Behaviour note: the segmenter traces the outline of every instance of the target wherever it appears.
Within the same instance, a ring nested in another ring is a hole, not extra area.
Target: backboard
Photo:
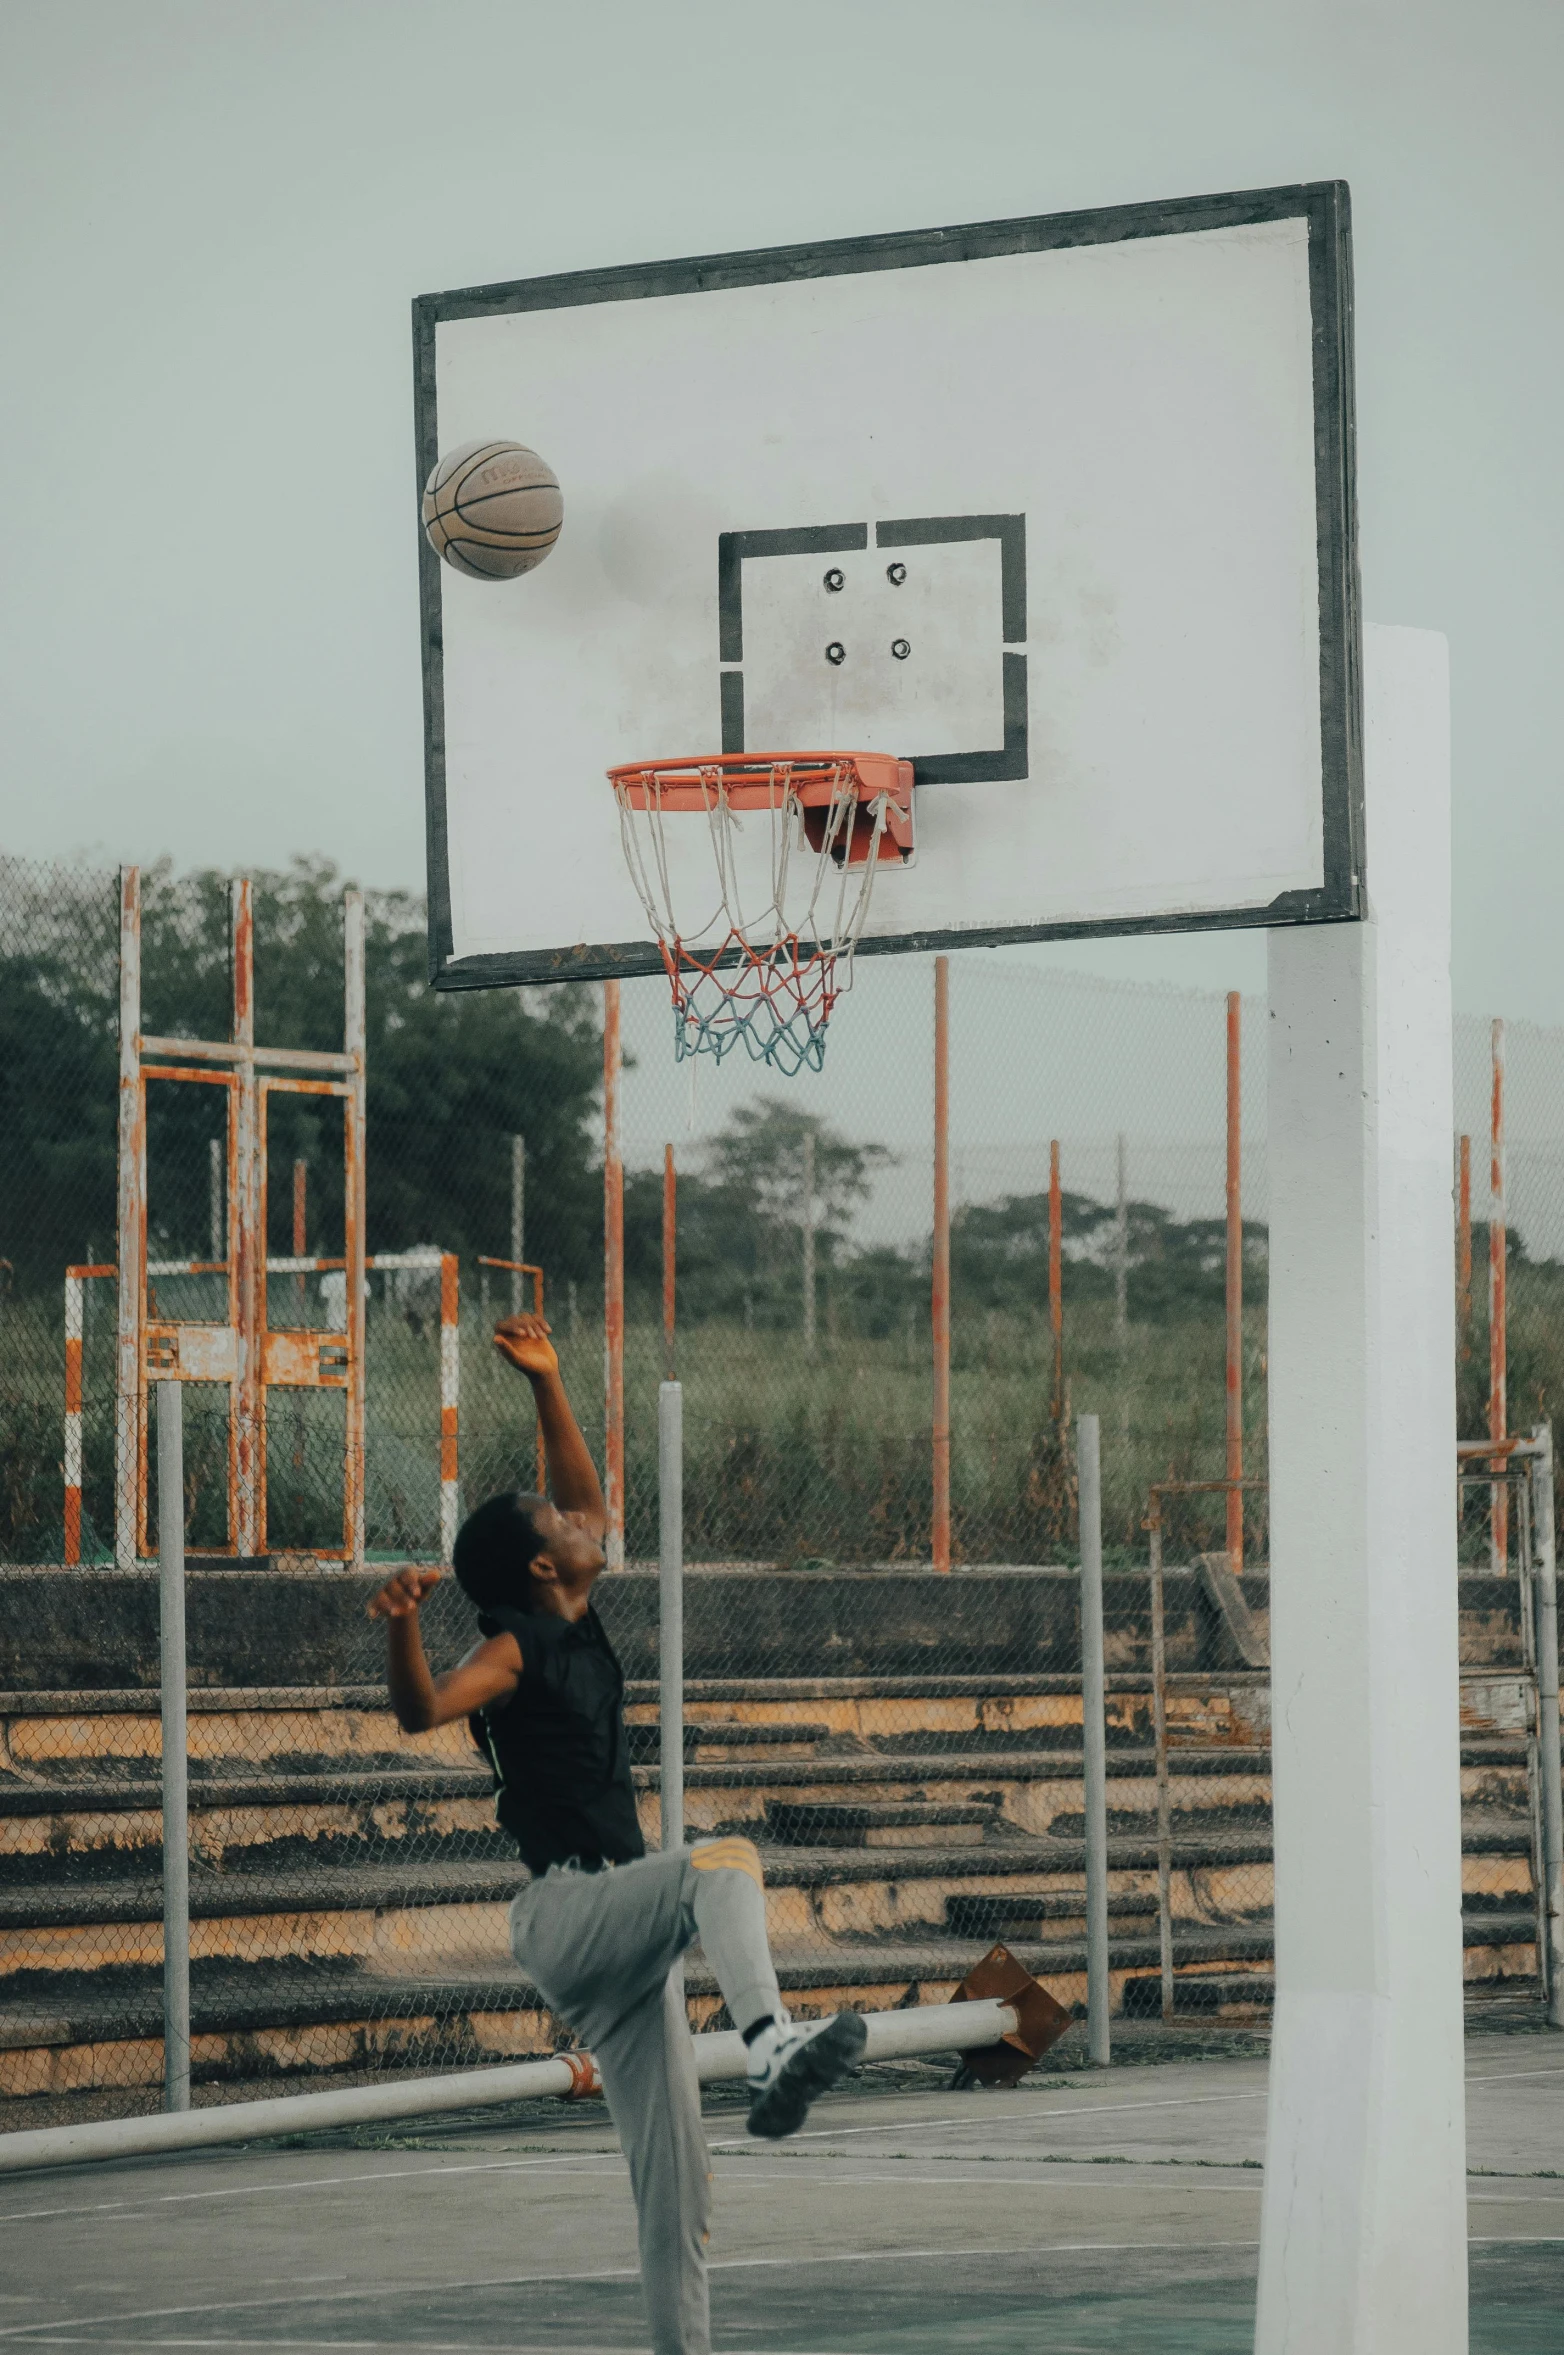
[[[609,768],[628,761],[742,750],[853,748],[913,761],[918,857],[878,879],[860,952],[1110,933],[1341,920],[1361,913],[1363,870],[1348,191],[1329,183],[557,276],[418,299],[414,309],[419,489],[442,451],[485,437],[512,437],[543,453],[564,490],[564,529],[546,564],[512,583],[458,578],[421,542],[432,971],[441,987],[483,986],[653,971],[661,961],[623,860]]]

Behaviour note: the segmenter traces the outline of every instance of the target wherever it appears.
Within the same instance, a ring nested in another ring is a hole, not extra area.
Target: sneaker
[[[747,2073],[751,2099],[747,2131],[762,2138],[779,2139],[796,2131],[802,2124],[812,2102],[837,2084],[862,2056],[867,2033],[861,2016],[845,2010],[824,2021],[798,2025],[784,2016],[760,2032],[749,2048]]]

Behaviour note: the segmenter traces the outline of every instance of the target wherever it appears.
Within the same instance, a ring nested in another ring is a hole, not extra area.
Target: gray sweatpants
[[[677,1959],[698,1936],[738,2029],[783,2010],[766,1938],[763,1884],[758,1853],[745,1838],[722,1838],[595,1873],[557,1866],[525,1888],[510,1908],[511,1942],[517,1959],[552,2007],[593,2053],[629,2169],[638,2217],[641,2272],[655,2355],[710,2355],[706,2251],[710,2219],[710,2179],[693,2051],[681,1991],[669,1976]]]

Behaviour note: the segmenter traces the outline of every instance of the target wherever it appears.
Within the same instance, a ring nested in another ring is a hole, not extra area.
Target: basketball
[[[455,570],[474,579],[506,580],[525,574],[542,562],[557,539],[562,524],[562,497],[552,468],[533,450],[513,441],[491,439],[468,443],[442,457],[430,476],[422,499],[422,519],[430,546]]]

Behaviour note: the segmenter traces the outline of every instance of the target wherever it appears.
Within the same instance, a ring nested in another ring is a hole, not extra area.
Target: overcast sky
[[[660,0],[248,2],[7,0],[0,15],[0,204],[9,490],[1,551],[5,688],[0,848],[240,865],[322,850],[371,883],[421,884],[423,839],[408,304],[417,291],[657,257],[1342,175],[1354,193],[1363,594],[1368,617],[1444,629],[1452,642],[1456,771],[1456,996],[1461,1007],[1564,1021],[1558,894],[1564,863],[1560,776],[1560,248],[1564,10],[1556,0],[1327,5],[1321,0],[942,0]],[[1077,969],[1263,988],[1261,942],[1235,938],[1072,951]]]

